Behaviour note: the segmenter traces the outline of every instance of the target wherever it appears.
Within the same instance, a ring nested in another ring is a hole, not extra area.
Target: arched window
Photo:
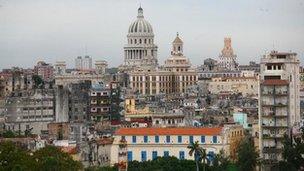
[[[130,43],[132,44],[132,39],[130,39]]]
[[[137,44],[137,40],[135,38],[134,43],[135,44]]]
[[[139,41],[140,45],[142,42],[142,40],[140,38]]]
[[[145,38],[144,41],[145,45],[147,42]]]
[[[178,50],[179,52],[181,48],[179,47],[181,46],[178,46]]]

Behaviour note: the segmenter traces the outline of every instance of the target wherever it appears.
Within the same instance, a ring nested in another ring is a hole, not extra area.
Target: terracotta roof
[[[75,147],[60,147],[61,151],[62,151],[69,154],[77,154],[77,148]]]
[[[115,135],[217,135],[221,134],[222,128],[223,127],[205,128],[196,128],[184,127],[181,127],[177,128],[122,128],[118,129],[115,133]]]
[[[268,80],[264,80],[262,84],[263,85],[287,85],[290,83],[286,80],[275,79],[272,79]]]
[[[97,144],[102,145],[112,144],[113,143],[113,139],[111,138],[101,138],[97,140]]]

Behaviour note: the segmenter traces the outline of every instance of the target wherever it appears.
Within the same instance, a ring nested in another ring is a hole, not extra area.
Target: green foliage
[[[25,171],[29,170],[34,171],[58,171],[65,170],[69,171],[80,170],[83,168],[81,163],[77,161],[74,161],[70,155],[61,151],[61,150],[57,148],[52,146],[48,146],[37,151],[33,153],[33,154],[9,141],[5,142],[0,142],[0,170],[12,170]]]
[[[5,132],[1,133],[1,137],[6,138],[12,138],[16,137],[15,133],[13,131],[9,130],[6,130],[8,131],[3,131]]]
[[[35,164],[33,160],[31,160],[31,156],[25,150],[18,146],[16,146],[11,142],[1,142],[0,145],[0,170],[35,170]]]
[[[253,144],[250,140],[246,139],[244,139],[241,143],[237,150],[237,165],[239,169],[239,170],[244,171],[250,171],[254,170],[255,167],[258,161],[258,153],[255,148]]]
[[[140,162],[136,161],[128,162],[128,171],[191,171],[196,170],[196,165],[195,161],[191,160],[179,160],[175,157],[159,157],[154,160],[150,161]],[[200,163],[199,167],[202,168],[202,166]]]
[[[84,170],[87,171],[116,171],[119,169],[116,167],[112,167],[108,166],[102,167],[95,166],[93,167],[89,167]]]
[[[33,75],[32,78],[34,82],[34,88],[42,88],[44,86],[44,82],[42,78],[41,77],[37,75]]]
[[[46,147],[39,150],[35,152],[33,156],[35,160],[36,160],[38,164],[38,168],[40,168],[45,171],[52,171],[69,170],[73,171],[74,170],[80,170],[82,167],[81,163],[74,161],[70,155],[61,151],[61,150],[53,146],[46,146]]]
[[[304,168],[304,128],[302,128],[301,131],[302,131],[301,135],[297,136],[290,137],[286,135],[285,135],[283,143],[283,151],[282,155],[284,159],[284,161],[279,163],[279,166],[278,166],[280,170],[285,170],[283,169],[287,168],[292,171],[293,170],[300,170],[301,167]]]
[[[191,156],[193,156],[194,153],[194,159],[196,163],[196,170],[199,171],[199,163],[202,159],[205,167],[205,158],[206,159],[207,159],[206,150],[199,146],[199,142],[197,140],[194,144],[193,142],[186,148],[190,149],[189,154]],[[205,171],[206,170],[204,166],[203,170]]]
[[[222,149],[218,155],[217,153],[214,157],[213,164],[213,170],[216,171],[228,170],[229,166],[231,166],[231,163],[228,157],[226,157],[223,150]]]

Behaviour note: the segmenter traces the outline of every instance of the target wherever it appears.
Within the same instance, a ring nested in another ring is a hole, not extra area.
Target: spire
[[[222,51],[222,56],[229,57],[234,55],[232,46],[231,45],[231,38],[229,37],[225,37],[224,40],[224,47]]]
[[[143,10],[140,4],[140,7],[138,9],[138,14],[137,18],[143,18],[144,17],[143,14]]]
[[[173,44],[182,44],[184,42],[180,39],[178,31],[175,39],[173,42]]]

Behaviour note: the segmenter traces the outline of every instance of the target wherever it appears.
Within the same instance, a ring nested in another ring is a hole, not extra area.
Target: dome
[[[132,23],[129,28],[129,33],[153,33],[153,31],[152,27],[150,23],[144,19],[143,13],[143,9],[141,7],[138,9],[138,13],[137,20]]]

